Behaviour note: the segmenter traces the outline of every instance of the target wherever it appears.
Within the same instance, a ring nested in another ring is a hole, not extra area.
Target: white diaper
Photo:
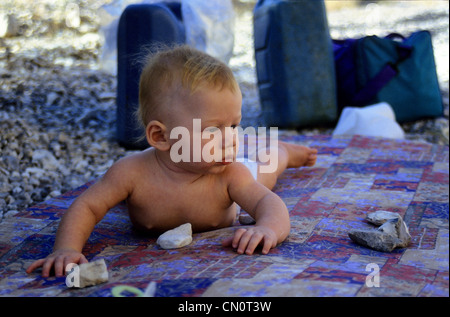
[[[236,161],[241,163],[247,167],[250,171],[255,180],[257,180],[258,163],[252,160],[237,157]],[[242,208],[237,204],[236,203],[237,209],[237,219],[238,217],[240,223],[244,225],[254,224],[254,220],[251,216],[246,213],[242,213]]]
[[[258,163],[252,160],[241,158],[237,158],[236,161],[241,163],[247,167],[250,171],[255,180],[257,180]]]

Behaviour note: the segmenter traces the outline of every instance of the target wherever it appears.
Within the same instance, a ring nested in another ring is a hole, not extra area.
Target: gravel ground
[[[44,0],[31,2],[24,0],[17,0],[0,3],[0,218],[11,216],[32,205],[65,192],[101,175],[119,158],[131,152],[118,146],[114,139],[115,129],[115,100],[116,76],[100,69],[99,62],[102,46],[102,37],[99,31],[99,9],[108,0],[56,1]],[[445,106],[445,117],[432,120],[423,120],[403,125],[407,139],[448,145],[449,84],[449,1],[389,1],[359,4],[355,1],[327,2],[330,30],[332,38],[359,37],[370,34],[385,35],[391,32],[407,34],[420,29],[426,29],[432,32],[438,76]],[[242,88],[244,113],[243,125],[262,126],[254,67],[252,33],[252,10],[255,0],[234,0],[236,14],[236,28],[234,54],[230,64]],[[331,127],[317,127],[298,131],[282,131],[282,133],[323,134],[333,132]]]

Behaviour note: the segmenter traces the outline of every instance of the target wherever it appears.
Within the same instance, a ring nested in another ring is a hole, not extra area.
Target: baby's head
[[[216,58],[185,45],[157,52],[150,56],[141,74],[139,92],[139,104],[138,117],[145,128],[146,138],[149,144],[157,150],[160,156],[169,157],[172,162],[180,162],[177,155],[181,153],[181,163],[187,169],[198,171],[208,169],[209,171],[222,170],[231,157],[235,157],[237,145],[237,128],[241,119],[242,94],[230,68]],[[193,145],[200,144],[200,148]]]
[[[150,54],[145,64],[140,78],[139,91],[139,106],[137,114],[141,124],[145,127],[152,120],[156,120],[163,121],[166,116],[171,114],[177,110],[173,108],[175,99],[180,97],[184,98],[193,94],[202,87],[206,87],[219,90],[228,89],[234,93],[240,94],[239,87],[230,68],[225,64],[217,59],[203,52],[197,50],[186,45],[182,45],[174,48],[160,50],[155,53]],[[179,96],[184,94],[188,96]]]

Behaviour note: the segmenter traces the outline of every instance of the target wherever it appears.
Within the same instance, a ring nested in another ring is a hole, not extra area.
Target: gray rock
[[[348,233],[349,237],[356,243],[369,248],[379,251],[386,252],[390,252],[395,249],[400,242],[399,239],[389,234],[387,234],[381,231],[368,229],[369,230],[353,230]]]
[[[8,170],[17,170],[19,167],[19,161],[16,157],[9,155],[3,155],[3,152],[2,155],[1,159]]]
[[[398,218],[396,219],[392,219],[386,222],[378,228],[378,231],[385,233],[389,235],[396,236],[397,234],[397,230]]]
[[[80,264],[79,269],[80,277],[80,281],[79,287],[82,288],[99,284],[103,283],[108,281],[108,273],[106,265],[104,259],[100,259],[92,262]]]
[[[192,242],[192,227],[190,223],[187,223],[168,231],[159,236],[157,240],[157,244],[164,249],[171,249],[180,248],[189,244]]]
[[[369,221],[376,223],[383,223],[378,229],[358,229],[350,230],[348,234],[352,241],[366,247],[379,251],[386,252],[390,252],[397,248],[407,247],[411,241],[411,237],[407,226],[400,215],[394,213],[383,211],[368,214]]]
[[[366,220],[378,226],[383,224],[387,221],[393,219],[397,219],[400,217],[399,214],[393,212],[382,210],[378,210],[378,211],[366,214]]]
[[[239,215],[239,223],[243,225],[252,225],[256,223],[255,219],[251,216],[248,214],[241,211],[241,213]]]
[[[406,224],[401,217],[398,220],[395,225],[397,232],[397,236],[400,240],[401,242],[396,246],[399,247],[406,247],[410,244],[411,240],[411,236],[409,232],[408,228]]]

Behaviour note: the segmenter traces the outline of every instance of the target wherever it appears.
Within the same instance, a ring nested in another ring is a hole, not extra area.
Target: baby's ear
[[[159,121],[155,120],[153,120],[147,124],[146,129],[146,137],[149,144],[153,147],[162,151],[168,151],[170,148],[169,140],[168,140],[166,135],[167,129],[165,125]]]

